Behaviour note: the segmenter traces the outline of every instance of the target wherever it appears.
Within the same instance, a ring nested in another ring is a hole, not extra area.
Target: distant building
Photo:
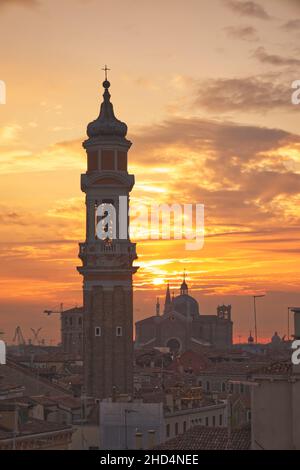
[[[0,405],[0,450],[65,450],[70,448],[73,430],[71,426],[48,422],[31,417],[28,412],[29,407],[26,404],[6,403],[1,402]]]
[[[220,400],[204,394],[200,387],[177,387],[167,392],[165,399],[164,417],[165,419],[165,430],[164,441],[177,436],[183,434],[191,428],[199,425],[209,427],[226,427],[228,423],[228,406],[226,400]]]
[[[61,332],[62,346],[63,352],[68,354],[82,356],[83,346],[83,307],[76,307],[71,309],[63,311],[61,314]]]
[[[253,376],[252,397],[251,405],[252,423],[252,448],[255,450],[300,450],[300,373],[299,366],[294,366],[290,362],[283,362],[275,363],[270,366],[265,368]]]
[[[218,306],[216,315],[200,315],[199,309],[199,305],[196,299],[189,295],[187,283],[184,278],[181,286],[179,295],[171,299],[170,291],[169,287],[167,288],[164,311],[160,316],[158,304],[156,308],[156,315],[136,322],[136,348],[151,347],[168,347],[172,352],[177,354],[189,350],[197,351],[202,346],[213,346],[219,348],[228,348],[232,346],[233,324],[231,320],[231,306]]]
[[[148,448],[164,440],[164,430],[163,403],[142,403],[141,401],[125,402],[116,402],[102,401],[100,404],[100,437],[101,449],[109,450],[113,449],[118,450],[125,449]],[[139,434],[140,443],[137,442],[137,430]]]

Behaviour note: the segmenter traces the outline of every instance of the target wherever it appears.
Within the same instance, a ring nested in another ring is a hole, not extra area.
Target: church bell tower
[[[110,397],[116,392],[124,394],[131,394],[133,390],[133,298],[132,277],[138,268],[133,266],[133,262],[137,257],[135,244],[130,241],[128,233],[129,225],[129,194],[134,185],[134,176],[127,172],[127,155],[132,143],[126,139],[127,125],[115,117],[109,91],[110,84],[107,78],[107,70],[105,66],[105,75],[103,100],[98,118],[87,126],[88,139],[82,143],[87,155],[87,172],[81,176],[81,189],[86,195],[86,238],[84,243],[80,243],[79,257],[83,265],[77,268],[83,279],[84,333],[84,378],[85,394],[100,399]]]

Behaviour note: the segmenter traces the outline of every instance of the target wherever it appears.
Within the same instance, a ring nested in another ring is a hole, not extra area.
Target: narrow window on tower
[[[99,337],[100,335],[101,337],[101,328],[102,327],[99,326],[95,327],[95,336]]]
[[[116,329],[116,336],[121,337],[122,335],[122,328],[121,326],[117,326]]]

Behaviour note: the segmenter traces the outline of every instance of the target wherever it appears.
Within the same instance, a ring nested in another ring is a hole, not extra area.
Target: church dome
[[[110,82],[106,79],[103,83],[103,86],[105,90],[103,96],[103,101],[101,105],[100,113],[97,119],[88,124],[87,129],[87,134],[90,139],[97,138],[106,137],[110,137],[125,138],[127,131],[127,125],[119,120],[115,117],[112,103],[110,101],[110,94],[108,90],[110,86]]]
[[[186,316],[196,317],[199,316],[199,306],[198,302],[194,298],[187,294],[181,294],[173,299],[172,304],[172,308],[173,306],[174,310],[183,315]]]

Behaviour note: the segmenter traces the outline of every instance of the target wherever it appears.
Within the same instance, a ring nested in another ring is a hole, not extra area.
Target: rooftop
[[[251,433],[250,428],[245,428],[237,430],[232,430],[230,438],[228,435],[228,428],[214,428],[198,426],[189,430],[185,433],[174,438],[160,445],[155,447],[155,450],[249,450],[251,445]]]
[[[72,426],[67,425],[63,425],[56,423],[48,422],[41,420],[30,418],[27,422],[19,425],[19,430],[15,437],[24,437],[36,434],[48,433],[62,431],[72,431]],[[1,427],[0,428],[0,440],[10,439],[14,437],[14,433]]]

